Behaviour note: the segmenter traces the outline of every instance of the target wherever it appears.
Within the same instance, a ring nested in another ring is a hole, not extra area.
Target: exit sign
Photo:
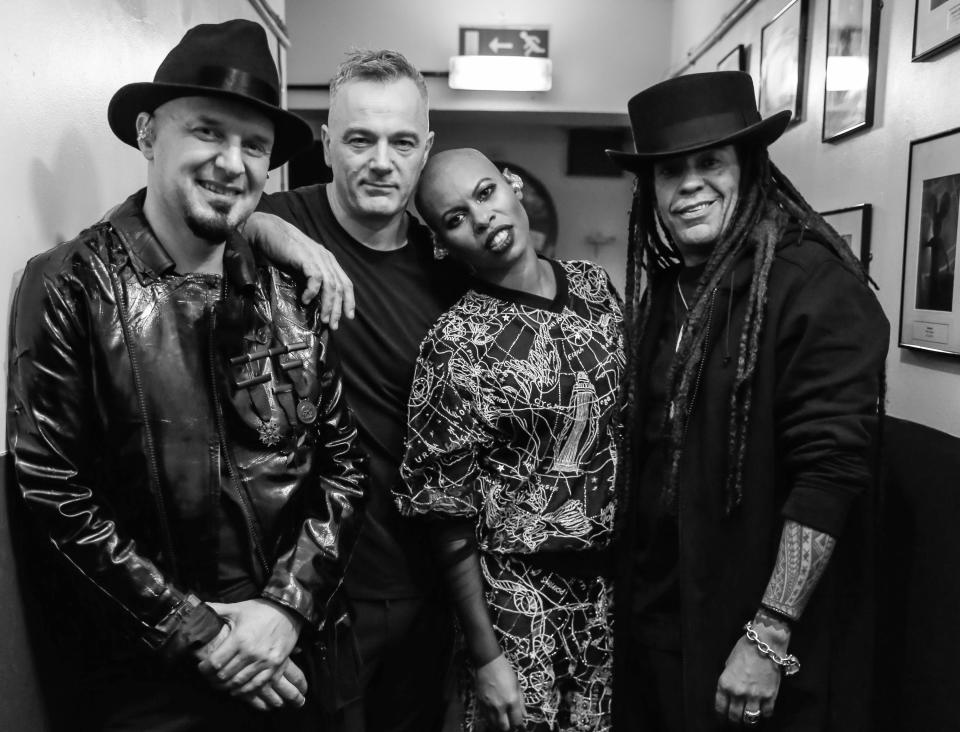
[[[545,58],[549,57],[549,31],[544,28],[516,27],[461,27],[459,39],[460,55],[501,56],[521,56]]]

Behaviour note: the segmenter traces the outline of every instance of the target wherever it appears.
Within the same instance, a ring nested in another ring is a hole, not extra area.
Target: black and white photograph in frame
[[[847,244],[863,265],[869,273],[869,265],[872,258],[871,245],[872,205],[868,203],[821,212],[821,215]]]
[[[913,34],[913,61],[927,60],[960,40],[960,0],[915,0],[915,14]]]
[[[822,141],[834,141],[859,130],[872,126],[873,120],[881,0],[828,0],[827,49]]]
[[[716,68],[719,71],[747,71],[747,48],[742,44],[738,44],[719,61]]]
[[[900,346],[960,355],[960,323],[956,322],[960,308],[956,275],[958,230],[960,226],[960,128],[910,142],[903,277],[901,303]]]
[[[802,119],[803,92],[805,72],[806,10],[807,0],[792,0],[768,23],[761,30],[760,75],[758,105],[761,116],[765,118],[779,111],[788,110],[792,112],[792,124]]]

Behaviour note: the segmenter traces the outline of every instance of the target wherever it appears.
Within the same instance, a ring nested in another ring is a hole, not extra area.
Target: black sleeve
[[[438,556],[442,574],[462,628],[470,657],[476,667],[481,667],[502,653],[491,623],[483,590],[483,581],[472,520],[452,519],[434,522],[431,535]]]
[[[777,427],[792,488],[783,509],[783,517],[837,537],[841,535],[854,499],[870,487],[870,469],[867,455],[876,420],[880,377],[889,341],[889,325],[873,293],[835,259],[818,266],[795,296],[779,329],[778,357],[781,365],[777,391]]]
[[[318,365],[321,388],[320,412],[317,421],[319,439],[316,451],[317,469],[317,485],[308,492],[304,503],[305,515],[295,544],[277,560],[270,580],[262,595],[299,613],[312,625],[321,626],[325,622],[329,602],[339,587],[358,537],[364,512],[364,495],[367,483],[365,458],[357,444],[357,429],[343,394],[341,367],[327,328],[319,334],[322,346]]]
[[[70,257],[78,248],[64,245],[29,262],[13,302],[8,363],[8,442],[14,463],[16,480],[27,506],[33,511],[53,545],[73,569],[96,586],[100,595],[130,620],[133,632],[148,646],[166,657],[176,657],[197,649],[216,636],[223,622],[208,605],[177,586],[138,544],[114,510],[98,470],[97,456],[103,428],[98,419],[96,379],[91,361],[92,337],[88,321],[85,284],[76,273],[88,271],[91,266]]]

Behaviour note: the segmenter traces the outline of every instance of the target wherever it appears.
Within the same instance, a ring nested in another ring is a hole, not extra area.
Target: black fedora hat
[[[310,144],[313,139],[311,128],[306,121],[280,107],[279,79],[264,29],[252,21],[237,19],[218,24],[202,24],[189,29],[160,65],[152,82],[132,83],[122,87],[113,95],[108,108],[109,125],[119,139],[137,148],[136,118],[140,112],[151,112],[164,103],[184,96],[213,96],[237,100],[249,104],[269,117],[275,125],[275,140],[270,161],[271,169],[283,164],[296,152]]]
[[[779,112],[765,119],[761,118],[756,104],[752,79],[747,73],[738,71],[718,71],[680,76],[656,84],[633,96],[627,104],[636,150],[635,154],[612,150],[606,151],[613,161],[626,171],[640,172],[654,161],[711,147],[748,141],[766,147],[784,133],[792,114],[788,111]]]

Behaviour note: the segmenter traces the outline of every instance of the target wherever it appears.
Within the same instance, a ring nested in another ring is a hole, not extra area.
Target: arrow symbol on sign
[[[510,42],[500,42],[498,37],[494,37],[491,41],[488,46],[493,53],[496,54],[501,50],[509,50],[514,48],[514,44]]]

